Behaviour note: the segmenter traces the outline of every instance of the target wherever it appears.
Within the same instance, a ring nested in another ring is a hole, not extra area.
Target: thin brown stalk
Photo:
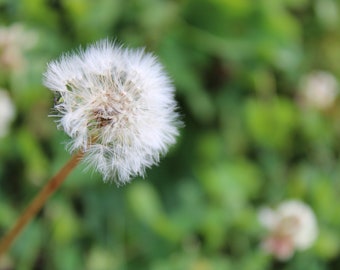
[[[0,244],[0,257],[6,252],[7,252],[14,240],[28,223],[37,213],[43,206],[48,198],[51,196],[64,181],[68,175],[77,165],[83,157],[83,152],[79,151],[79,152],[73,155],[71,159],[67,162],[55,176],[50,179],[47,183],[36,196],[29,205],[24,212],[19,218],[15,224],[5,236],[1,239]]]

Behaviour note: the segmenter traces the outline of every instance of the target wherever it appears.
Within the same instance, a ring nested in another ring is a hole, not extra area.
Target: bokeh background
[[[12,100],[16,112],[0,137],[0,234],[5,233],[41,187],[71,156],[64,148],[68,137],[56,127],[53,118],[48,117],[53,105],[53,94],[42,86],[42,75],[48,62],[61,54],[102,38],[108,37],[130,47],[144,47],[158,56],[173,80],[184,125],[177,143],[158,166],[148,170],[146,179],[134,179],[130,184],[118,188],[113,184],[105,184],[97,173],[79,166],[18,238],[8,254],[0,260],[0,269],[44,269],[69,270],[132,269],[177,270],[186,269],[204,270],[225,269],[340,269],[340,161],[340,101],[337,95],[340,72],[340,0],[96,0],[0,0],[0,87]],[[260,248],[266,232],[258,220],[259,209],[264,206],[274,207],[290,198],[302,201],[314,210],[319,230],[318,237],[309,249],[296,252],[289,260],[281,261]],[[0,113],[5,114],[2,106]]]

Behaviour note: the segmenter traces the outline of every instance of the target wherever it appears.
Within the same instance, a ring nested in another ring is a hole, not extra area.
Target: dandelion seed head
[[[114,180],[118,184],[126,183],[134,176],[143,176],[146,168],[158,163],[161,156],[166,153],[170,145],[174,144],[180,123],[174,97],[174,89],[168,77],[155,57],[141,49],[132,50],[121,47],[107,40],[102,40],[77,53],[65,54],[58,60],[49,63],[44,79],[44,84],[58,95],[58,101],[54,107],[59,118],[58,125],[72,138],[69,144],[70,150],[82,149],[85,153],[85,161],[93,166],[104,175],[104,180]]]
[[[304,250],[312,246],[317,237],[318,233],[317,223],[315,215],[311,208],[303,202],[296,200],[289,200],[281,203],[275,211],[269,208],[263,208],[259,213],[259,222],[268,230],[268,234],[262,244],[263,248],[269,253],[271,253],[279,259],[284,260],[290,259],[295,250]]]
[[[15,108],[13,103],[7,91],[0,89],[0,138],[6,136],[8,133],[10,126],[10,125],[14,118],[15,114]]]
[[[33,47],[37,40],[37,36],[35,32],[29,31],[23,27],[23,25],[17,23],[9,26],[0,26],[0,69],[2,69],[15,72],[19,70],[24,67],[25,63],[24,55],[24,51]]]
[[[315,108],[320,110],[324,110],[329,108],[333,106],[339,93],[338,82],[335,76],[329,72],[316,70],[302,77],[300,83],[300,94],[299,98],[302,105]]]

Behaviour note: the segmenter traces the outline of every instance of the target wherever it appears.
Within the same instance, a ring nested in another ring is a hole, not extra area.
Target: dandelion
[[[300,85],[300,100],[303,104],[307,106],[312,107],[319,109],[326,109],[333,105],[338,94],[338,84],[336,79],[333,74],[323,71],[314,71],[309,74],[302,77]]]
[[[10,70],[17,70],[23,67],[25,63],[23,52],[24,51],[32,47],[35,43],[37,39],[35,33],[25,30],[21,24],[14,24],[7,27],[4,26],[0,27],[0,68]]]
[[[268,234],[261,245],[265,251],[273,255],[280,260],[288,260],[293,255],[295,250],[304,250],[312,246],[312,245],[316,239],[318,232],[316,218],[311,208],[302,202],[295,200],[290,200],[280,204],[276,211],[268,208],[263,208],[259,213],[259,222],[268,230]]]
[[[14,119],[15,109],[11,99],[8,94],[7,91],[0,89],[0,137],[2,137],[6,136],[9,130],[9,126],[13,119]]]
[[[79,52],[62,56],[59,60],[50,62],[45,76],[45,85],[53,91],[57,97],[55,108],[57,113],[59,126],[71,137],[69,148],[72,152],[80,148],[86,155],[84,160],[103,174],[105,180],[113,180],[120,185],[128,182],[132,177],[144,175],[145,169],[159,162],[160,156],[167,152],[169,146],[173,144],[178,133],[178,115],[175,111],[174,89],[163,69],[154,56],[141,50],[124,49],[107,40],[102,40]]]
[[[71,152],[76,152],[60,171],[44,186],[11,229],[0,242],[0,255],[6,251],[22,229],[41,208],[49,197],[60,185],[77,164],[83,159],[103,174],[105,181],[113,179],[117,184],[126,184],[133,176],[143,176],[146,169],[159,162],[161,156],[165,154],[170,146],[175,143],[180,123],[174,98],[174,89],[162,66],[152,54],[146,53],[141,49],[125,49],[107,40],[102,40],[77,53],[65,54],[61,58],[50,63],[44,76],[44,84],[55,93],[55,114],[58,118],[58,126],[64,130],[71,138],[69,148]]]

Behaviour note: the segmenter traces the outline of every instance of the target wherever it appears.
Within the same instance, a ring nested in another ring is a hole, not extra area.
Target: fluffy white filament
[[[85,160],[103,174],[104,181],[113,180],[118,184],[123,184],[129,181],[134,176],[143,176],[146,168],[158,163],[161,155],[166,153],[169,146],[175,143],[175,139],[178,134],[179,119],[174,98],[174,89],[168,77],[155,57],[141,49],[134,50],[122,48],[107,40],[102,40],[77,53],[65,54],[60,59],[50,62],[44,77],[44,84],[56,93],[55,108],[59,117],[59,125],[72,139],[69,145],[71,151],[81,149],[86,153]]]

